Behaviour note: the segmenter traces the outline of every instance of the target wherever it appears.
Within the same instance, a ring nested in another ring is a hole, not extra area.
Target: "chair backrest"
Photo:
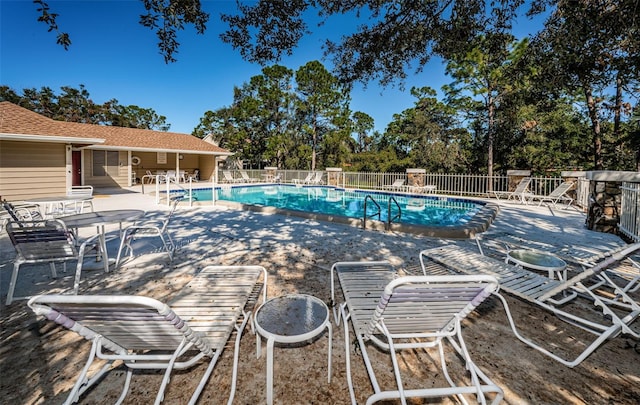
[[[515,194],[519,193],[523,193],[527,190],[532,179],[529,177],[525,177],[520,180],[513,193]]]
[[[23,221],[30,221],[34,220],[41,219],[40,214],[34,215],[34,212],[30,209],[22,207],[16,207],[12,204],[3,199],[2,204],[4,209],[7,213],[10,219],[20,224]]]
[[[192,174],[193,179],[198,180],[199,180],[199,169],[195,169],[193,172],[193,176]]]
[[[234,179],[232,175],[229,171],[224,171],[222,172],[225,179],[228,180],[233,181]]]
[[[247,180],[251,179],[250,178],[247,172],[245,171],[240,171],[240,173],[243,179]]]
[[[552,289],[548,291],[543,295],[538,298],[543,301],[558,294],[559,293],[577,284],[598,274],[624,259],[640,249],[640,241],[639,243],[630,244],[626,248],[614,252],[611,256],[606,258],[593,267],[587,268],[571,278]]]
[[[191,344],[210,357],[213,351],[209,344],[167,305],[151,298],[138,296],[123,295],[43,295],[29,299],[28,305],[34,312],[75,332],[88,340],[93,340],[98,334],[102,337],[101,344],[112,352],[121,355],[127,355],[129,350],[175,350],[183,340]]]
[[[14,247],[19,255],[26,260],[31,261],[54,261],[55,259],[66,260],[70,258],[76,258],[78,253],[73,240],[64,223],[60,220],[39,220],[37,221],[9,221],[6,227],[7,232]]]
[[[560,197],[564,195],[566,193],[573,187],[574,183],[575,182],[569,181],[568,182],[564,182],[554,189],[549,195],[549,197],[554,198]]]
[[[92,196],[94,191],[93,186],[87,185],[83,186],[73,186],[69,189],[67,191],[67,195],[70,196],[80,196],[78,197],[87,196]]]
[[[313,181],[315,184],[319,184],[322,180],[322,178],[324,173],[322,172],[316,172],[315,175],[315,179],[314,177]]]
[[[397,179],[393,182],[392,186],[401,186],[405,183],[405,179],[400,178],[398,179]]]
[[[498,288],[498,282],[494,277],[486,275],[446,275],[444,276],[414,276],[400,277],[390,282],[385,288],[371,319],[365,338],[383,332],[380,323],[384,322],[384,327],[392,334],[434,334],[438,336],[455,334],[456,323],[463,319]]]

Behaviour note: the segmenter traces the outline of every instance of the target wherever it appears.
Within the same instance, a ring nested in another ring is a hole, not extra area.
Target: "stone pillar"
[[[412,169],[406,169],[407,181],[407,187],[423,187],[426,183],[426,169],[418,169],[414,168]]]
[[[515,191],[517,186],[523,178],[531,176],[531,170],[507,170],[507,179],[508,177],[507,191],[511,192]]]
[[[277,174],[277,167],[264,167],[265,173],[265,179],[267,182],[274,181],[275,178]]]
[[[342,172],[342,168],[326,168],[327,176],[327,185],[336,187],[340,187],[342,183],[342,175],[341,177]]]
[[[629,182],[640,183],[640,172],[606,171],[591,171],[586,173],[586,178],[590,181],[589,188],[589,205],[585,222],[588,229],[601,232],[618,234],[618,230],[617,226],[620,220],[621,198],[621,191],[620,187],[623,182]]]

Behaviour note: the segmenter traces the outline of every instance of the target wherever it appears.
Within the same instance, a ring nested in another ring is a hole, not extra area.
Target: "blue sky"
[[[37,22],[38,12],[31,0],[0,0],[0,84],[9,86],[20,94],[24,88],[50,87],[58,95],[62,86],[78,88],[83,84],[94,102],[100,104],[115,98],[122,105],[136,105],[143,108],[151,108],[165,117],[174,132],[191,133],[206,111],[219,109],[232,103],[234,86],[241,86],[252,77],[261,73],[261,66],[242,61],[240,54],[218,38],[227,26],[220,22],[219,14],[235,10],[235,0],[202,0],[203,9],[211,15],[205,35],[198,35],[190,27],[178,34],[179,52],[175,55],[177,62],[166,64],[157,49],[157,40],[154,32],[138,24],[139,15],[145,12],[140,0],[64,0],[48,0],[52,12],[59,13],[57,23],[61,30],[69,33],[72,43],[67,52],[55,42],[55,34],[47,32],[47,26]],[[382,88],[375,82],[369,83],[366,89],[358,83],[352,93],[351,110],[364,112],[375,119],[375,129],[382,132],[395,114],[413,106],[415,101],[408,91],[413,86],[429,86],[437,90],[451,81],[444,75],[444,65],[438,60],[433,60],[419,76],[411,74],[402,91],[398,86]],[[331,20],[318,34],[305,37],[291,57],[287,57],[278,63],[294,70],[312,60],[319,60],[330,70],[332,66],[328,60],[323,60],[321,46],[328,32],[334,40],[339,39],[345,21]],[[526,36],[536,24],[526,21],[516,27],[516,36]]]

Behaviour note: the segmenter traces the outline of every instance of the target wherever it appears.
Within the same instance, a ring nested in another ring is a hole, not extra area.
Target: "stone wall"
[[[586,172],[586,178],[590,181],[589,186],[589,204],[585,223],[588,229],[601,232],[618,234],[618,224],[620,220],[621,200],[621,186],[623,182],[640,182],[640,173],[636,172],[596,171]]]

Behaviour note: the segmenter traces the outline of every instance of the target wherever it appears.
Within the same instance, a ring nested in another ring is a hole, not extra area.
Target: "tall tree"
[[[449,99],[464,97],[481,98],[484,112],[482,119],[485,130],[485,141],[487,157],[487,172],[488,176],[493,176],[494,154],[494,144],[496,136],[496,117],[497,111],[505,94],[512,90],[515,84],[513,82],[514,75],[509,74],[509,70],[513,70],[525,53],[528,43],[527,39],[515,43],[513,35],[497,33],[480,36],[471,41],[473,47],[464,53],[452,52],[445,71],[455,80],[452,84],[444,88]]]
[[[621,115],[624,107],[624,90],[630,91],[638,83],[640,75],[640,5],[638,0],[559,0],[557,7],[546,22],[544,30],[535,38],[533,43],[541,65],[545,68],[544,81],[552,87],[566,89],[570,92],[580,91],[591,125],[591,132],[594,168],[600,169],[604,168],[602,122],[605,112],[602,104],[606,97],[607,88],[615,89],[613,108],[615,112],[614,132],[619,136]]]
[[[334,76],[326,70],[324,66],[318,61],[312,61],[299,68],[295,75],[297,85],[296,90],[298,96],[297,113],[302,123],[302,131],[308,136],[312,152],[310,166],[310,170],[317,170],[317,157],[320,146],[325,136],[339,129],[346,123],[340,120],[349,115],[347,109],[348,99],[345,91]]]

